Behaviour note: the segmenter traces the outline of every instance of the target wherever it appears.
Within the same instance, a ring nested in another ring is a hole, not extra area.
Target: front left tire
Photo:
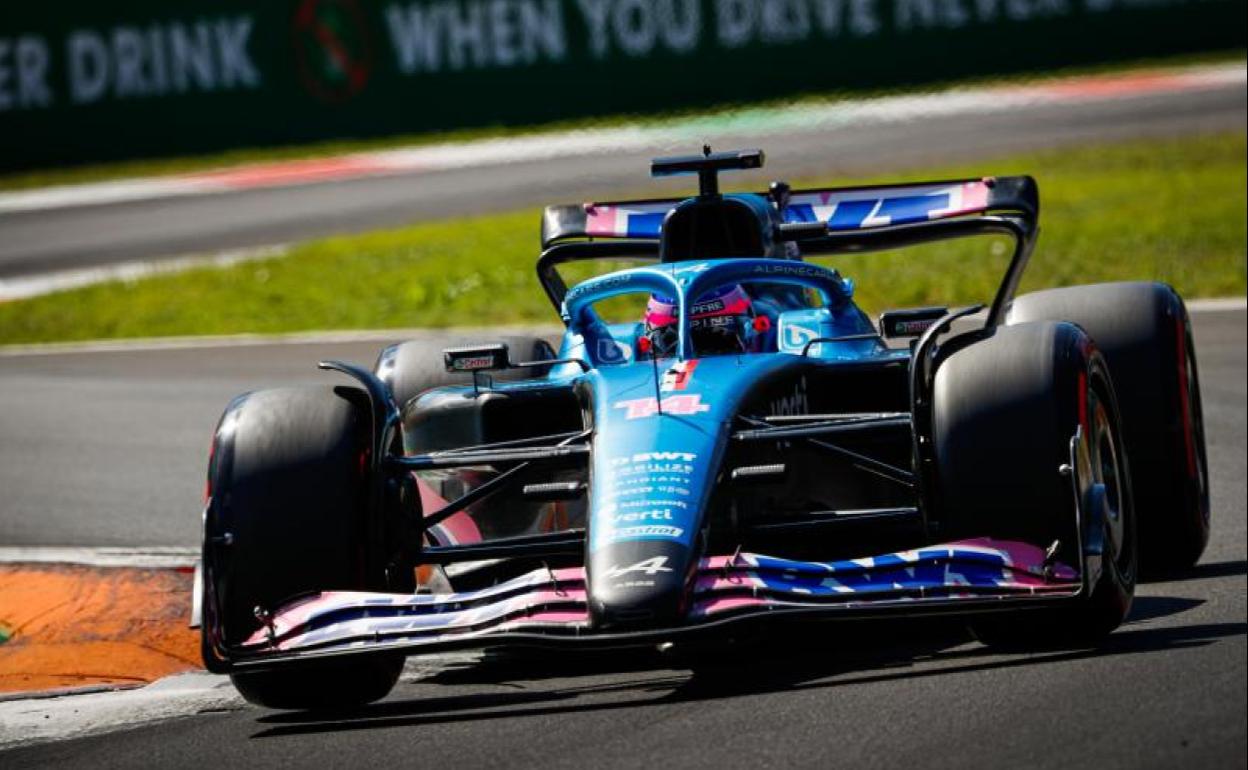
[[[210,670],[220,663],[216,647],[240,644],[262,627],[256,614],[273,611],[298,594],[331,590],[377,590],[385,587],[385,572],[368,563],[365,520],[365,467],[369,430],[366,394],[357,388],[325,386],[266,390],[239,397],[228,407],[216,430],[209,466],[209,503],[205,512],[204,573],[210,584],[205,592],[204,656]],[[385,696],[397,681],[405,659],[400,655],[358,655],[347,658],[230,674],[237,689],[249,702],[276,709],[354,708]]]

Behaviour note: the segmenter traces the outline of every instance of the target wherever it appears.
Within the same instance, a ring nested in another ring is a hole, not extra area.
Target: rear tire
[[[259,391],[236,399],[227,409],[217,429],[209,469],[209,504],[205,513],[204,578],[212,581],[205,610],[205,660],[213,668],[215,654],[208,634],[220,634],[225,645],[239,645],[261,628],[255,608],[272,611],[298,594],[332,590],[373,590],[385,588],[383,572],[366,563],[364,509],[366,490],[363,462],[369,429],[366,394],[354,387],[308,387]],[[402,670],[403,656],[387,655],[350,658],[230,675],[238,691],[250,702],[273,708],[296,709],[355,707],[385,696]]]
[[[1009,314],[1008,324],[1061,319],[1078,325],[1090,335],[1106,359],[1114,382],[1118,385],[1123,439],[1131,468],[1139,525],[1141,566],[1150,576],[1162,575],[1194,566],[1207,546],[1210,528],[1209,485],[1198,373],[1188,314],[1181,298],[1169,285],[1141,282],[1068,287],[1027,294],[1015,300]]]
[[[1085,567],[1076,526],[1075,494],[1072,480],[1058,469],[1070,463],[1070,439],[1082,423],[1087,447],[1096,449],[1088,468],[1078,468],[1080,490],[1095,482],[1106,485],[1105,565],[1090,597],[1050,608],[987,616],[973,622],[972,631],[987,644],[1021,647],[1095,643],[1119,625],[1129,611],[1136,579],[1135,523],[1126,458],[1122,443],[1114,392],[1106,364],[1085,333],[1071,324],[1036,323],[998,329],[990,336],[955,348],[938,364],[933,397],[933,437],[937,463],[938,509],[945,530],[954,538],[988,537],[1025,542],[1043,548],[1060,540],[1057,558],[1082,572]]]

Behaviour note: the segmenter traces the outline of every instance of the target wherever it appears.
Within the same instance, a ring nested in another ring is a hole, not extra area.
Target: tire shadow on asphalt
[[[1244,560],[1200,564],[1182,571],[1170,574],[1161,574],[1140,582],[1144,584],[1161,584],[1166,583],[1240,576],[1248,574],[1248,561]]]

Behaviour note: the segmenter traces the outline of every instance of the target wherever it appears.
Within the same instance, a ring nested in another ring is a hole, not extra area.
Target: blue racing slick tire
[[[1118,391],[1123,424],[1123,438],[1131,468],[1139,525],[1141,568],[1147,574],[1156,576],[1191,567],[1199,560],[1209,539],[1210,511],[1207,461],[1197,363],[1188,314],[1182,299],[1171,287],[1158,283],[1136,282],[1069,287],[1032,293],[1016,298],[1008,315],[1008,324],[1047,320],[1067,320],[1085,329],[1105,356]]]
[[[1056,544],[1056,559],[1082,572],[1088,562],[1080,546],[1092,537],[1103,542],[1102,570],[1090,592],[1047,608],[986,615],[971,624],[974,634],[988,644],[1018,647],[1094,644],[1122,623],[1131,606],[1137,574],[1136,530],[1126,455],[1123,449],[1115,393],[1106,362],[1085,333],[1073,324],[1043,322],[998,328],[979,340],[969,335],[951,341],[937,367],[932,401],[936,513],[944,539],[990,538],[1025,542],[1046,549]],[[1097,486],[1102,503],[1101,532],[1079,532],[1076,490]],[[1071,468],[1071,441],[1080,427],[1089,462]]]
[[[260,618],[298,595],[327,590],[379,590],[385,587],[384,571],[366,563],[365,464],[370,426],[366,394],[357,388],[321,386],[258,391],[237,398],[227,409],[218,426],[209,463],[208,504],[205,511],[204,566],[205,591],[204,656],[209,668],[214,668],[219,649],[239,645],[264,627]],[[298,709],[354,707],[383,697],[395,683],[403,664],[403,655],[363,656],[231,674],[235,686],[248,701],[271,708]]]

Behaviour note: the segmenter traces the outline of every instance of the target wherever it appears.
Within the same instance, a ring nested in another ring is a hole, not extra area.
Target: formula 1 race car
[[[864,188],[797,191],[778,181],[764,194],[720,194],[719,172],[762,166],[762,151],[711,153],[654,160],[652,174],[696,174],[700,192],[689,199],[554,206],[544,212],[538,279],[566,327],[557,349],[535,337],[445,350],[435,375],[423,342],[386,347],[372,369],[334,361],[319,364],[355,382],[242,394],[227,407],[212,442],[197,602],[207,668],[229,674],[247,700],[275,708],[338,708],[377,700],[392,689],[407,655],[460,648],[703,645],[780,621],[958,613],[988,645],[1093,644],[1125,619],[1141,568],[1157,571],[1194,565],[1209,538],[1209,504],[1200,396],[1189,320],[1182,298],[1161,283],[1124,283],[1062,288],[1013,297],[1037,237],[1038,189],[1031,177],[1005,177]],[[853,300],[853,282],[814,260],[989,234],[1011,243],[1004,279],[984,305],[889,310],[873,321]],[[568,289],[566,277],[578,269],[591,274]],[[640,265],[593,274],[593,268],[627,262]]]

